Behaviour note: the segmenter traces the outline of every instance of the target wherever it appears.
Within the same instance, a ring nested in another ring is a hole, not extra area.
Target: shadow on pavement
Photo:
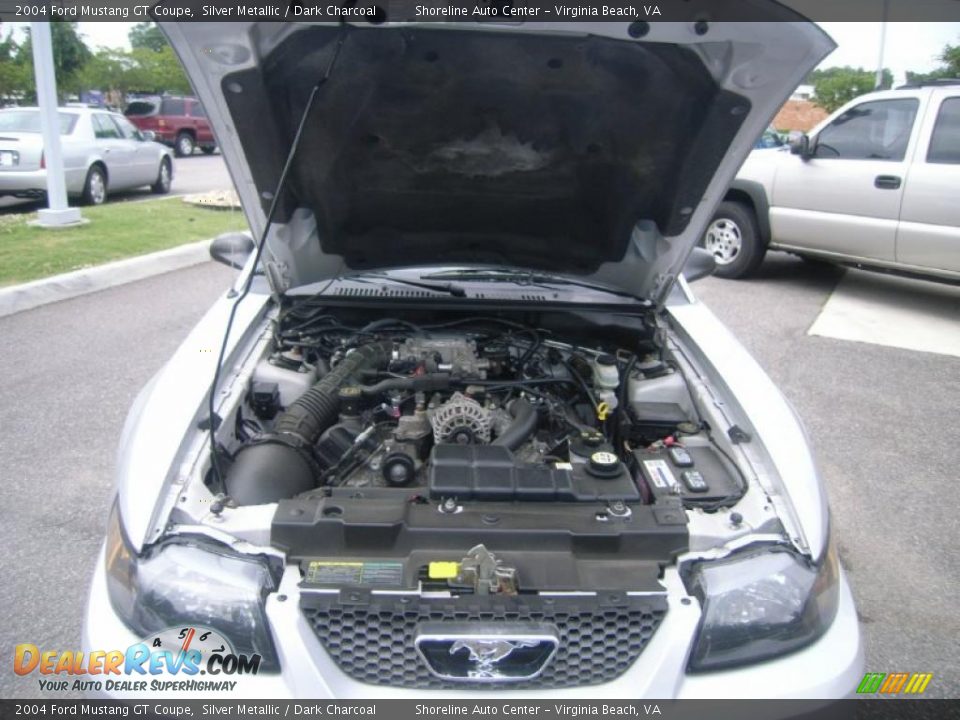
[[[770,252],[755,274],[745,282],[771,282],[782,283],[815,289],[831,290],[844,276],[847,270],[842,266],[826,263],[806,261],[794,255],[781,252]]]

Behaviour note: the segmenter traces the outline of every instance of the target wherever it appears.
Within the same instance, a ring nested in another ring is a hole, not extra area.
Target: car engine
[[[644,317],[621,317],[624,327],[610,327],[600,314],[539,313],[533,318],[412,315],[374,319],[360,310],[331,312],[306,300],[295,303],[276,320],[269,349],[250,375],[248,392],[234,419],[236,446],[222,448],[223,486],[210,476],[211,491],[232,507],[276,504],[270,543],[308,564],[320,558],[402,558],[401,587],[417,586],[432,557],[505,551],[528,541],[544,554],[530,553],[509,567],[517,576],[507,587],[577,588],[597,557],[640,562],[604,580],[607,585],[636,588],[653,582],[656,567],[687,548],[687,508],[713,512],[736,503],[747,485],[697,414],[683,375],[665,357]]]
[[[679,372],[659,358],[655,344],[645,341],[631,348],[561,336],[555,330],[506,319],[461,317],[444,322],[416,324],[407,320],[383,319],[351,326],[342,318],[318,312],[306,301],[288,310],[278,322],[271,354],[261,362],[252,376],[246,413],[237,413],[239,447],[230,457],[222,491],[236,506],[270,503],[306,495],[328,496],[337,489],[404,489],[431,501],[602,502],[653,502],[658,495],[671,496],[691,505],[720,507],[738,499],[738,482],[721,457],[706,460],[712,477],[705,477],[693,455],[715,454],[694,414],[688,390]]]

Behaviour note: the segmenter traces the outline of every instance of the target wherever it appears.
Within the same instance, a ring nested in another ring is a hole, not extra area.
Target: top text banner
[[[794,21],[803,17],[816,21],[960,21],[960,0],[787,0],[778,5],[768,0],[619,0],[566,2],[555,0],[341,0],[332,3],[325,0],[162,0],[158,3],[141,0],[0,0],[0,22],[49,21],[116,21],[137,22],[146,20],[196,22],[225,21],[318,22],[344,22],[381,24],[385,22],[469,22],[494,23],[599,21],[636,23],[629,34],[637,39],[645,34],[644,24],[670,21],[689,22],[694,32],[708,33],[709,22]]]

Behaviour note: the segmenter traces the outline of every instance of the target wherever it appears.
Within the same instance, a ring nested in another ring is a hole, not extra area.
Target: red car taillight
[[[46,168],[45,161],[45,154],[42,150],[40,160],[40,169],[44,169]]]

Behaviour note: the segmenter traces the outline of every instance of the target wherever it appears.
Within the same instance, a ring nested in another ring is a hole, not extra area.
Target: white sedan
[[[169,193],[173,174],[173,164],[170,150],[141,132],[120,114],[97,109],[72,109],[59,111],[61,140],[67,193],[93,206],[105,203],[109,191],[149,186],[157,194]],[[0,110],[0,197],[39,198],[44,196],[47,185],[45,156],[40,121],[40,111],[36,108]]]

